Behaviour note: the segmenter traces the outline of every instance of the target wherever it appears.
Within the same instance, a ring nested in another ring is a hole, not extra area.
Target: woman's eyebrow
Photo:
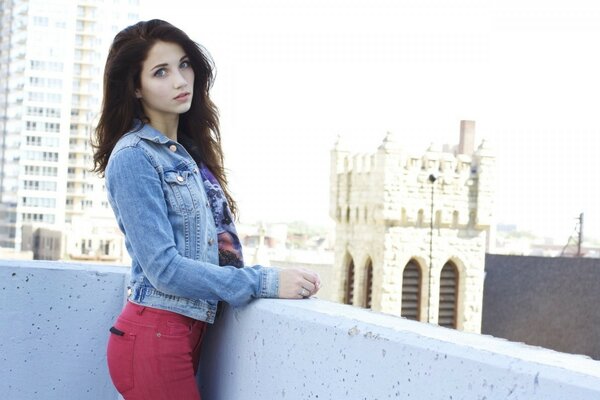
[[[157,65],[152,68],[151,67],[151,71],[156,69],[168,66],[168,63],[162,63]],[[186,54],[180,58],[179,62],[183,61],[184,59],[188,58],[187,54]]]

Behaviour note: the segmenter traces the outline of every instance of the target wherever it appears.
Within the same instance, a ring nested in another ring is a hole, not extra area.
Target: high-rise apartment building
[[[91,132],[100,109],[102,90],[102,74],[108,48],[117,31],[138,20],[139,0],[0,0],[0,246],[20,250],[31,238],[32,226],[63,231],[93,228],[69,226],[86,215],[104,214],[112,218],[100,180],[89,172],[92,164]]]

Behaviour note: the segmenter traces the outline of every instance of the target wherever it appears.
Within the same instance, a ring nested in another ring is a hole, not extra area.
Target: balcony
[[[81,173],[68,173],[67,177],[69,181],[81,183],[89,181],[87,175],[83,172],[79,172]]]
[[[276,399],[488,399],[572,399],[583,400],[600,398],[600,362],[581,356],[576,356],[475,334],[469,334],[334,303],[314,299],[305,301],[259,300],[239,309],[228,308],[206,336],[201,371],[204,398],[213,400]],[[129,269],[122,267],[54,262],[0,261],[0,313],[2,324],[0,331],[0,391],[5,399],[118,399],[106,370],[105,349],[109,328],[124,302]]]
[[[69,158],[68,162],[68,166],[70,167],[79,168],[86,168],[86,169],[91,167],[91,162],[80,157],[78,158]]]

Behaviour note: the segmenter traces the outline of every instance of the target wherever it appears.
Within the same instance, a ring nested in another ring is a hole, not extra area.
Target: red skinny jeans
[[[201,400],[195,377],[198,368],[201,345],[206,327],[206,323],[173,312],[127,303],[111,330],[107,351],[107,359],[110,376],[116,388],[126,400]]]

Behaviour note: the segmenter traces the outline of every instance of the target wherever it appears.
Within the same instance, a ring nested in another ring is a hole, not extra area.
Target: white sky
[[[305,220],[314,223],[329,223],[329,154],[337,135],[342,135],[364,152],[374,152],[388,130],[400,135],[410,150],[425,151],[429,143],[458,143],[460,119],[477,120],[476,140],[489,139],[497,155],[496,220],[566,241],[573,231],[580,211],[585,213],[584,234],[600,239],[600,2],[595,0],[390,0],[306,0],[170,1],[142,0],[142,19],[161,18],[175,24],[208,49],[217,65],[217,77],[212,96],[221,111],[223,140],[232,188],[240,207],[242,222]]]

